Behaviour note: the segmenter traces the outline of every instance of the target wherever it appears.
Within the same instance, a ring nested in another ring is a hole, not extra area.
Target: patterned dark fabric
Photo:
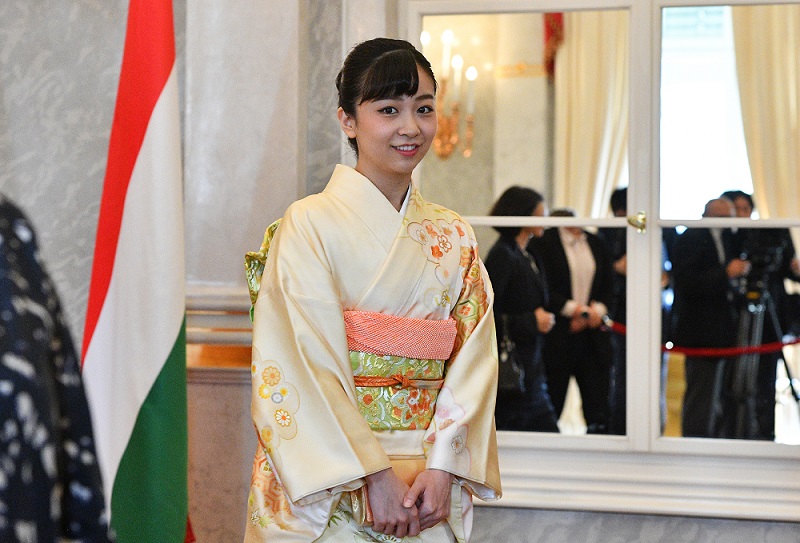
[[[111,542],[104,512],[104,501],[88,407],[81,378],[79,364],[54,286],[40,262],[33,229],[19,209],[4,197],[0,198],[0,542],[44,543],[67,541],[92,542]]]

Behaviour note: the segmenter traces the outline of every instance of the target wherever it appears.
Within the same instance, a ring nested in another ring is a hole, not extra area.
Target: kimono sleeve
[[[495,324],[492,308],[493,294],[487,272],[479,258],[474,235],[469,231],[470,246],[461,249],[465,255],[462,274],[463,284],[460,295],[452,314],[457,324],[457,335],[453,353],[447,364],[444,385],[438,397],[433,421],[425,439],[428,450],[427,467],[444,470],[454,474],[475,495],[484,500],[499,499],[501,490],[494,420],[498,366]]]
[[[278,230],[266,262],[261,287],[254,309],[252,364],[252,417],[259,440],[290,499],[294,502],[308,503],[326,496],[338,485],[359,486],[352,481],[389,467],[389,460],[357,408],[341,306],[336,281],[328,267],[326,253],[337,249],[326,245],[322,232],[337,225],[328,225],[318,215],[311,221],[306,210],[290,207]]]

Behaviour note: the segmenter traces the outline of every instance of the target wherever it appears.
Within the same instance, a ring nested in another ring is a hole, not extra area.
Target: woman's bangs
[[[413,96],[417,92],[419,85],[419,76],[417,64],[413,54],[404,50],[397,50],[386,54],[377,60],[365,77],[361,102],[406,96]]]

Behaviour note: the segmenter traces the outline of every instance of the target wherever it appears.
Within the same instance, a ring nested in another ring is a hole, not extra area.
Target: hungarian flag
[[[83,377],[91,407],[95,437],[112,524],[121,543],[183,543],[188,519],[184,248],[181,151],[172,0],[131,0],[116,104],[111,131],[107,167],[101,202],[82,352]]]

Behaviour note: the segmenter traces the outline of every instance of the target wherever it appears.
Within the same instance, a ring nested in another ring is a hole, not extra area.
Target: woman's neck
[[[382,192],[396,210],[400,211],[408,193],[410,182],[404,187],[400,188],[393,185],[386,189],[376,183],[374,183],[378,189]]]
[[[515,238],[518,246],[523,250],[525,250],[529,241],[531,236],[529,232],[528,232],[523,227],[520,231]]]
[[[400,210],[408,192],[411,181],[410,177],[387,179],[373,175],[368,172],[362,171],[357,164],[355,169],[371,181],[389,201],[396,210]]]

